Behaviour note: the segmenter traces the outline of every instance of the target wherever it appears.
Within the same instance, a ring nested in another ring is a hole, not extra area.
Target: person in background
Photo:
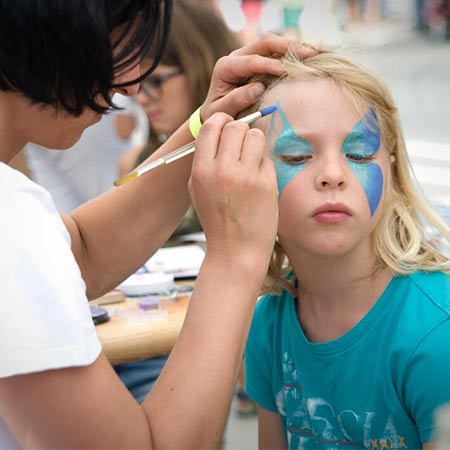
[[[279,192],[279,214],[278,237],[269,273],[271,282],[266,286],[269,293],[257,305],[246,349],[247,392],[258,404],[260,448],[393,448],[430,449],[435,435],[434,410],[450,400],[450,275],[450,260],[428,241],[427,224],[435,228],[450,244],[450,229],[419,193],[413,180],[396,107],[384,82],[350,59],[328,50],[318,50],[316,54],[302,60],[292,56],[284,59],[286,74],[279,77],[257,78],[267,86],[266,93],[254,109],[277,103],[277,114],[259,124],[267,136],[267,153],[275,162]]]
[[[282,6],[283,26],[283,34],[288,37],[299,39],[301,31],[300,28],[300,19],[304,6],[304,0],[283,0],[280,2]]]
[[[210,448],[218,446],[225,425],[255,301],[275,237],[276,186],[273,165],[263,154],[265,142],[263,134],[231,119],[224,111],[233,116],[256,101],[265,88],[259,83],[241,86],[254,73],[282,74],[281,62],[269,56],[285,53],[292,42],[279,36],[268,36],[237,50],[216,65],[208,95],[200,111],[202,123],[195,154],[119,188],[114,188],[75,210],[71,215],[59,215],[47,191],[7,165],[29,141],[59,151],[73,146],[86,128],[102,119],[102,114],[114,107],[112,98],[115,91],[131,97],[160,60],[169,28],[171,2],[158,0],[60,1],[34,2],[19,0],[0,3],[0,232],[2,243],[0,263],[0,355],[0,448]],[[105,357],[92,322],[87,299],[100,297],[137,270],[169,237],[187,209],[192,196],[209,243],[183,327],[168,362],[151,393],[140,406],[122,384]],[[193,139],[186,123],[154,155],[160,157]],[[157,48],[151,68],[140,64],[151,45]],[[12,319],[12,311],[20,311],[20,320]],[[299,47],[297,51],[306,55],[310,50]],[[234,283],[223,277],[225,270]]]

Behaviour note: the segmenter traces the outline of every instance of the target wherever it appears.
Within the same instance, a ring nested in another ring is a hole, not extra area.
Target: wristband
[[[189,128],[192,135],[195,140],[198,136],[199,132],[202,125],[201,119],[200,112],[201,107],[200,107],[194,111],[190,117],[189,122]]]

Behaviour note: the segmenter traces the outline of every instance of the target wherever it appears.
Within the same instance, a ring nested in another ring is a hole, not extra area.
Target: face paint
[[[282,192],[289,181],[295,177],[305,166],[305,164],[310,158],[313,153],[313,149],[309,142],[295,133],[286,116],[281,106],[279,101],[277,101],[277,111],[281,116],[283,127],[274,144],[273,154],[275,157],[275,168],[277,176],[279,195],[281,196]],[[273,132],[273,120],[271,123],[270,132]]]
[[[342,149],[347,158],[348,163],[362,187],[367,197],[372,217],[373,216],[380,202],[383,189],[383,174],[379,165],[375,163],[370,162],[379,150],[380,146],[380,138],[379,129],[374,112],[371,108],[362,120],[357,123],[345,140]]]

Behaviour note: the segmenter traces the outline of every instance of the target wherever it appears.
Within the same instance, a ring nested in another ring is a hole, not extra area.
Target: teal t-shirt
[[[289,449],[352,449],[356,448],[385,449],[399,448],[420,449],[422,442],[433,440],[433,411],[438,405],[450,401],[450,277],[441,272],[429,273],[418,272],[411,275],[394,277],[377,302],[362,320],[340,338],[326,343],[312,343],[307,339],[297,318],[294,298],[284,290],[281,296],[265,296],[257,305],[245,354],[247,385],[247,392],[257,404],[280,415]]]

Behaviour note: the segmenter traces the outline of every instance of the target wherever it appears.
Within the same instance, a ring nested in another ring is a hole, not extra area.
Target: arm
[[[219,445],[230,403],[257,294],[266,273],[277,228],[277,193],[273,163],[263,156],[265,141],[261,130],[249,130],[247,125],[235,122],[225,125],[231,118],[216,114],[206,123],[199,136],[191,186],[192,195],[210,243],[196,285],[184,326],[167,364],[152,391],[141,406],[137,404],[113,372],[103,354],[88,367],[52,370],[0,379],[0,416],[5,419],[21,445],[28,448],[211,448]]]
[[[258,406],[257,408],[258,414],[258,435],[259,449],[288,449],[283,431],[281,420],[278,414]]]
[[[139,268],[170,236],[182,218],[190,202],[187,186],[191,170],[192,157],[188,156],[164,168],[157,170],[119,188],[115,188],[77,209],[72,215],[63,217],[72,239],[72,248],[87,286],[88,297],[94,298],[117,286],[124,279]],[[219,60],[214,72],[208,96],[202,108],[202,119],[205,120],[217,111],[224,111],[233,115],[254,103],[262,92],[260,84],[236,87],[255,73],[270,73],[276,75],[282,73],[280,62],[268,56],[275,54],[284,54],[291,42],[287,39],[275,36],[269,36],[248,45],[226,57]],[[154,159],[192,140],[186,123],[149,159]],[[301,46],[300,50],[307,54],[312,51]]]

